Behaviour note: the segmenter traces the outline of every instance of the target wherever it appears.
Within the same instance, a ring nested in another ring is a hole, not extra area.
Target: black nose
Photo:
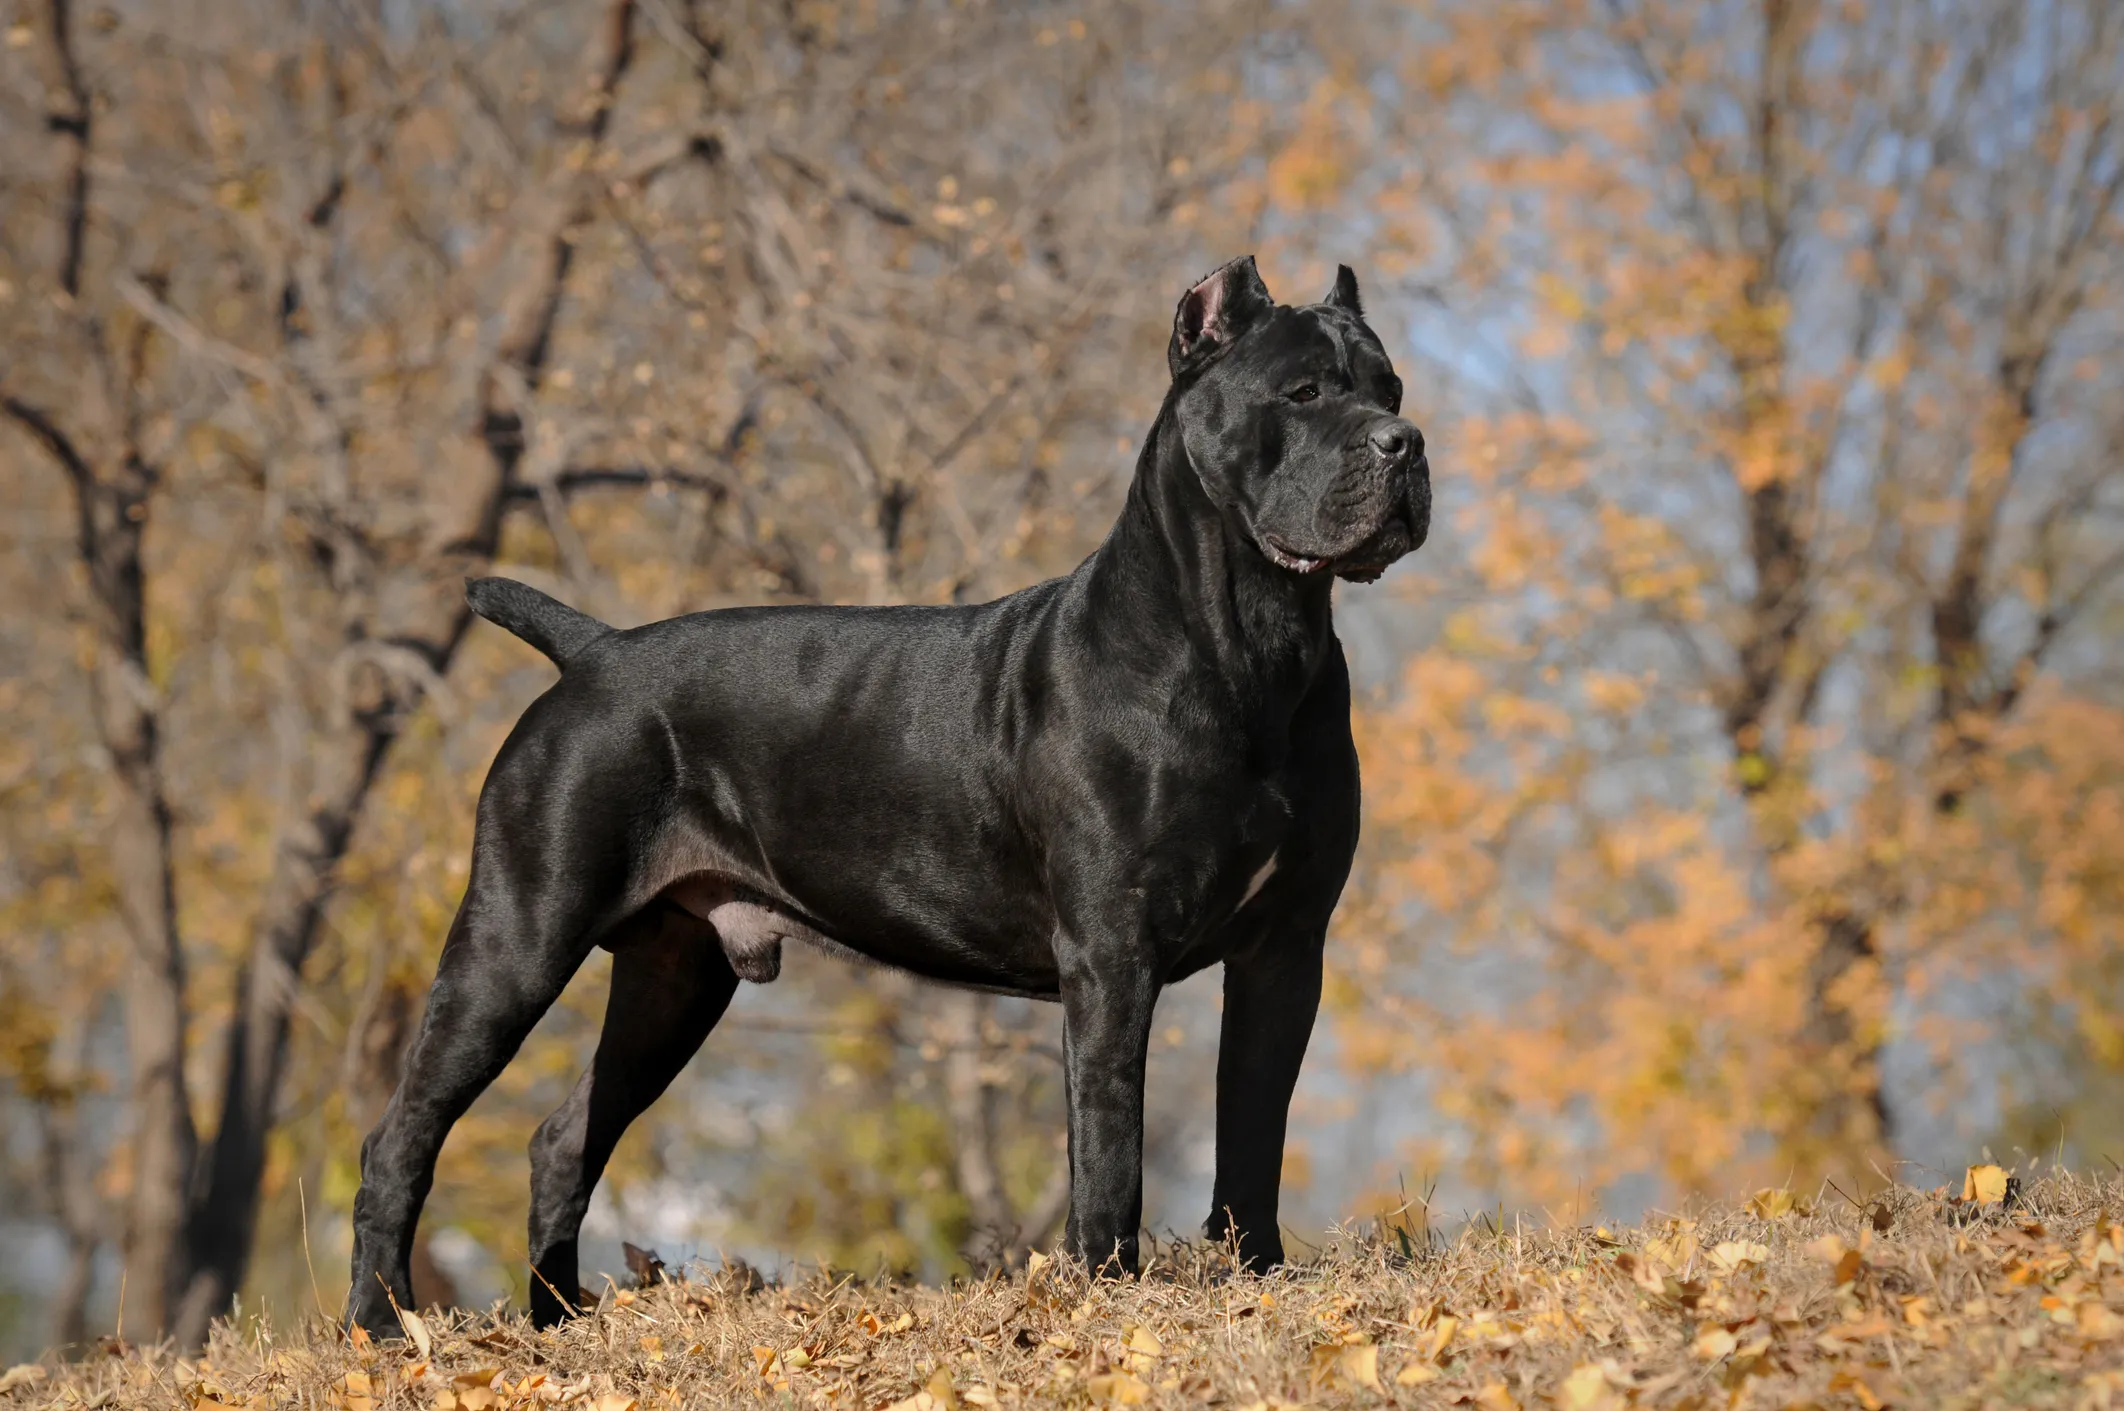
[[[1378,456],[1389,463],[1410,460],[1422,453],[1424,442],[1420,431],[1409,423],[1397,420],[1383,423],[1369,433],[1368,442]]]

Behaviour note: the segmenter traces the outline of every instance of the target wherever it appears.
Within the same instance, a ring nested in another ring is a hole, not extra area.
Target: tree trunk
[[[1846,990],[1854,973],[1877,962],[1875,920],[1856,909],[1835,911],[1815,923],[1820,939],[1808,972],[1809,1002],[1803,1039],[1815,1057],[1815,1069],[1823,1086],[1814,1108],[1814,1134],[1828,1152],[1852,1152],[1887,1146],[1892,1138],[1892,1114],[1882,1086],[1880,1039],[1870,1026],[1862,1023]]]
[[[126,1297],[137,1328],[153,1336],[169,1326],[170,1298],[178,1276],[185,1203],[198,1145],[186,1088],[187,1007],[185,962],[176,924],[171,815],[159,780],[157,725],[146,674],[136,659],[115,656],[114,645],[107,641],[96,675],[96,711],[118,784],[119,802],[108,839],[119,902],[134,952],[125,995],[132,1123],[129,1199],[123,1233]]]
[[[1070,1175],[1066,1159],[1059,1162],[1047,1183],[1022,1212],[1013,1207],[997,1165],[994,1091],[983,1075],[984,1040],[982,1030],[991,1008],[987,997],[975,992],[948,990],[936,996],[935,1010],[944,1045],[943,1076],[959,1189],[969,1202],[972,1224],[963,1252],[975,1267],[995,1267],[1014,1263],[1013,1253],[1025,1245],[1042,1243],[1058,1229],[1067,1213]]]
[[[68,477],[76,508],[78,553],[87,576],[97,652],[90,673],[92,708],[119,797],[109,837],[118,903],[134,953],[125,994],[132,1127],[130,1185],[123,1236],[127,1294],[139,1326],[158,1333],[165,1325],[178,1264],[184,1205],[197,1143],[185,1085],[187,1010],[185,962],[177,924],[172,820],[161,773],[159,704],[146,658],[143,543],[156,472],[131,437],[133,387],[111,385],[116,368],[139,360],[111,358],[101,326],[82,318],[72,330],[90,349],[97,376],[81,389],[83,406],[101,414],[101,446],[68,433],[52,416],[14,396],[0,397],[0,409],[51,455]],[[70,310],[81,292],[86,269],[91,193],[90,163],[95,107],[75,49],[70,0],[51,0],[46,7],[53,77],[47,127],[66,144],[68,170],[62,216],[64,238],[56,282]]]
[[[103,467],[49,415],[13,396],[0,400],[0,409],[53,457],[68,476],[76,505],[78,553],[89,583],[89,614],[98,649],[90,673],[92,710],[118,795],[108,841],[119,908],[134,953],[125,989],[131,1124],[131,1170],[122,1240],[127,1298],[138,1329],[158,1335],[168,1324],[169,1298],[178,1275],[185,1206],[197,1144],[185,1083],[187,1008],[185,960],[177,924],[172,815],[161,776],[159,701],[147,665],[142,547],[155,471],[131,446]]]
[[[83,1086],[78,1077],[89,1041],[87,1015],[79,1015],[68,1068],[77,1077],[61,1091],[47,1094],[40,1113],[45,1182],[50,1208],[67,1241],[67,1268],[52,1298],[54,1343],[63,1349],[84,1345],[87,1337],[87,1303],[92,1283],[95,1256],[106,1236],[92,1171],[85,1168],[79,1101]]]
[[[959,1189],[969,1203],[972,1222],[964,1253],[978,1268],[1001,1263],[1019,1233],[996,1163],[992,1092],[983,1077],[982,1021],[988,1011],[986,998],[974,992],[951,990],[937,996],[936,1009],[946,1048],[943,1062],[946,1103],[952,1126]]]
[[[536,392],[550,352],[576,244],[570,230],[590,215],[588,178],[577,172],[555,194],[534,242],[540,263],[536,276],[510,289],[493,361],[481,377],[475,429],[487,453],[487,477],[465,530],[408,570],[425,578],[400,620],[384,626],[356,619],[348,628],[348,647],[379,640],[410,652],[429,676],[379,682],[351,705],[348,721],[312,755],[320,767],[319,802],[281,841],[267,895],[241,976],[227,1043],[220,1125],[190,1218],[176,1338],[187,1349],[203,1345],[213,1318],[223,1314],[243,1282],[256,1234],[267,1138],[275,1120],[295,996],[339,867],[401,723],[420,702],[423,680],[444,676],[473,618],[459,587],[464,577],[485,571],[498,549],[502,522],[526,446],[520,397]],[[633,57],[634,0],[610,0],[582,123],[594,158],[606,136],[617,88]]]
[[[241,1285],[255,1240],[268,1137],[275,1120],[294,1004],[335,875],[392,735],[382,729],[353,729],[311,751],[328,772],[324,804],[284,832],[250,952],[236,982],[237,1005],[228,1030],[220,1122],[187,1227],[185,1279],[172,1330],[183,1347],[202,1345],[212,1319],[227,1309]]]
[[[54,1343],[63,1350],[80,1347],[87,1342],[87,1301],[92,1281],[96,1245],[70,1238],[66,1270],[54,1295]]]

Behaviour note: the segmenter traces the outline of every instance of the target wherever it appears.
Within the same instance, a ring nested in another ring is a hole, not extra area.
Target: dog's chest
[[[1230,801],[1213,826],[1196,825],[1194,833],[1207,847],[1210,853],[1198,861],[1195,874],[1204,881],[1199,894],[1189,900],[1194,911],[1192,930],[1198,933],[1253,905],[1281,870],[1298,821],[1288,791],[1270,784],[1261,785]]]

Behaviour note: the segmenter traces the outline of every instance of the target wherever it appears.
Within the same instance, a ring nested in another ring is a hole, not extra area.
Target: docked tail
[[[467,580],[466,599],[473,611],[537,648],[563,668],[585,649],[614,629],[523,583],[497,576]]]

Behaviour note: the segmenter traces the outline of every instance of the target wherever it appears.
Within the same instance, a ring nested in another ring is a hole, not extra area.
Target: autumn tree
[[[1433,317],[1440,395],[1454,404],[1437,459],[1467,487],[1442,518],[1449,547],[1409,580],[1430,628],[1365,736],[1375,878],[1355,969],[1390,981],[1397,936],[1427,936],[1438,991],[1485,990],[1475,1021],[1448,1001],[1349,1002],[1356,1052],[1389,1067],[1410,1062],[1380,1028],[1389,1015],[1443,1031],[1434,1069],[1465,1160],[1512,1189],[1551,1195],[1639,1171],[1694,1189],[1735,1185],[1737,1161],[1771,1173],[1870,1175],[1907,1125],[1882,1071],[1891,1038],[1928,1045],[1942,1091],[1984,1083],[1944,1039],[1943,986],[1999,975],[2036,1010],[2062,1003],[2088,1033],[2111,1033],[2115,986],[2080,991],[2117,919],[2100,889],[2076,889],[2070,913],[1993,858],[2033,827],[2032,799],[2093,824],[2116,803],[2095,769],[2028,768],[2055,728],[2102,737],[2115,702],[2097,640],[2118,579],[2119,197],[2124,188],[2124,17],[2112,6],[1604,3],[1426,11],[1392,78],[1425,99],[1391,114],[1405,159],[1374,179],[1415,198],[1388,238],[1410,253],[1406,287]]]
[[[244,1282],[264,1206],[305,1171],[332,1181],[391,1084],[462,870],[472,791],[507,721],[540,680],[512,646],[470,634],[460,583],[499,562],[621,622],[738,601],[940,601],[990,596],[1069,565],[1110,517],[1128,458],[1115,444],[1152,410],[1122,353],[1153,362],[1174,269],[1218,213],[1217,190],[1271,129],[1231,76],[1261,25],[1243,4],[1185,16],[1118,2],[1069,11],[610,2],[557,15],[498,3],[405,18],[377,5],[98,9],[53,0],[21,10],[8,32],[0,119],[21,162],[0,219],[0,464],[28,519],[30,558],[68,583],[100,769],[65,781],[79,813],[10,836],[8,907],[33,945],[8,955],[61,1030],[87,1031],[103,973],[123,974],[123,1141],[47,1124],[57,1172],[109,1167],[121,1193],[128,1326],[196,1340]],[[890,995],[916,1028],[949,1030],[951,1184],[983,1225],[1051,1224],[1048,1167],[999,1175],[996,1090],[1023,1055],[977,1003]],[[11,606],[39,700],[22,779],[56,780],[38,754],[77,734],[66,671],[77,644],[29,597]],[[9,1065],[16,1097],[58,1115],[63,1062],[29,1029]],[[105,913],[122,918],[130,961],[100,969],[85,945]],[[85,1260],[100,1239],[92,1211],[57,1207]],[[63,897],[36,878],[76,859],[88,885]],[[526,1063],[528,1102],[566,1051]]]

